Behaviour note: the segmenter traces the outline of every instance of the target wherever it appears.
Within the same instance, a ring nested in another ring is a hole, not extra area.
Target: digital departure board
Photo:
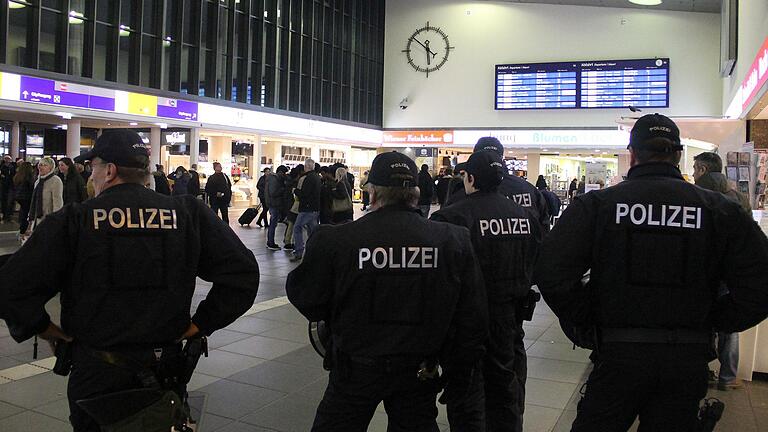
[[[532,109],[620,108],[632,106],[643,108],[669,108],[669,59],[623,60],[496,65],[495,110]]]

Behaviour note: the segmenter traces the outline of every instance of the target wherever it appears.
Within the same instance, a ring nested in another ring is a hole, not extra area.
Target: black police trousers
[[[609,343],[601,347],[598,358],[586,384],[586,392],[578,405],[577,417],[572,426],[571,432],[626,432],[638,416],[640,421],[638,432],[694,432],[696,427],[699,403],[706,395],[708,384],[708,362],[712,357],[712,348],[706,344],[671,344]]]
[[[351,361],[343,361],[339,367],[335,364],[330,373],[329,383],[323,398],[318,407],[312,430],[314,432],[366,432],[379,403],[383,401],[388,417],[388,432],[438,432],[436,398],[440,388],[439,379],[421,381],[417,378],[418,364],[407,367],[381,367],[365,365]]]
[[[73,432],[100,432],[101,429],[94,419],[79,407],[76,402],[78,400],[87,399],[120,391],[143,388],[144,387],[137,375],[137,371],[126,367],[115,366],[95,357],[84,348],[75,343],[72,348],[72,368],[69,376],[67,392],[70,411],[70,422],[73,427]],[[125,358],[129,360],[135,360],[137,364],[144,364],[152,352],[145,352],[141,356],[129,354],[125,354]],[[183,387],[178,390],[185,392]]]
[[[464,398],[448,398],[447,403],[448,417],[452,430],[462,431],[501,431],[522,432],[525,401],[525,386],[527,375],[527,359],[523,341],[524,333],[522,326],[515,317],[514,312],[510,311],[504,314],[490,317],[489,339],[486,345],[486,354],[479,366],[475,371]]]

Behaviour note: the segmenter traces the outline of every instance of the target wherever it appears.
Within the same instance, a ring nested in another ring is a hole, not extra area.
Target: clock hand
[[[429,50],[427,46],[423,43],[414,37],[413,40],[426,49]]]
[[[434,59],[435,56],[436,58],[437,53],[432,51],[430,47],[430,41],[428,40],[425,41],[426,46],[425,47],[428,53],[428,58],[430,53]]]

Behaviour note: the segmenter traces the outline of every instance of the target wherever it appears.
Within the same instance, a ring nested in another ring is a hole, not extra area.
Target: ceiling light
[[[82,24],[84,20],[84,16],[82,13],[74,11],[70,11],[68,20],[69,24],[76,24],[74,25]]]
[[[64,119],[68,119],[66,120],[72,119],[72,114],[67,112],[59,112],[56,114],[60,116]]]
[[[627,0],[631,3],[639,5],[648,6],[656,6],[661,4],[663,0]]]
[[[166,123],[156,123],[154,124],[158,126],[162,129],[166,129],[168,126],[168,124]]]
[[[9,1],[9,8],[12,9],[20,9],[26,7],[26,5],[24,4],[16,3],[11,1],[10,3]]]
[[[135,122],[132,122],[128,124],[131,126],[136,126],[139,124]]]
[[[124,25],[120,25],[119,28],[119,36],[124,37],[126,37],[130,35],[131,28],[128,26]]]
[[[170,47],[171,45],[171,40],[172,40],[170,36],[167,36],[163,41],[163,43],[162,43],[164,47]]]

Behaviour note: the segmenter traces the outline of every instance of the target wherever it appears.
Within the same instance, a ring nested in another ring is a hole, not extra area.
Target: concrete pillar
[[[18,121],[14,121],[12,125],[11,132],[10,154],[14,160],[19,157],[20,149],[20,124]]]
[[[150,130],[150,167],[153,168],[157,164],[161,163],[161,127],[152,127]],[[165,167],[167,172],[170,167]]]
[[[527,178],[528,182],[535,185],[537,179],[540,174],[540,153],[528,153],[527,156],[528,165]]]
[[[193,165],[198,164],[199,160],[199,152],[200,128],[191,128],[189,140],[190,140],[190,166]]]
[[[278,166],[283,163],[282,158],[282,144],[279,142],[272,142],[271,147],[267,145],[267,148],[271,148],[272,152],[271,157],[273,164],[278,165]],[[267,154],[263,155],[267,157]]]
[[[66,156],[70,158],[74,158],[80,155],[81,129],[81,120],[69,120],[67,123],[67,133]]]
[[[311,158],[316,162],[314,163],[319,164],[320,156],[320,145],[316,143],[313,143],[311,147]]]

